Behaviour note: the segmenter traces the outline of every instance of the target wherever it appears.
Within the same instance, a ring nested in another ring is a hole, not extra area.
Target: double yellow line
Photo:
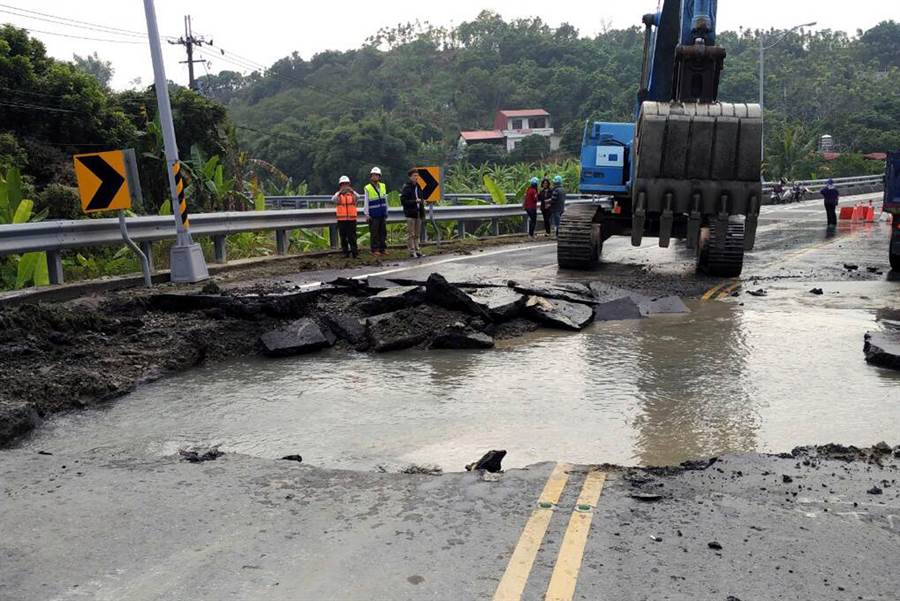
[[[703,302],[715,298],[720,300],[728,297],[743,284],[740,280],[730,280],[721,283],[708,290],[702,297]]]
[[[551,473],[535,508],[525,526],[492,601],[520,601],[535,560],[560,497],[566,486],[573,465],[559,462]],[[569,601],[573,598],[594,511],[602,491],[606,476],[605,472],[591,471],[587,474],[564,536],[545,597],[545,601]]]

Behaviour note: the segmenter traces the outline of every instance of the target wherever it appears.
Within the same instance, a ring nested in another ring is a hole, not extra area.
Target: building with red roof
[[[473,130],[460,132],[459,145],[460,149],[464,149],[468,144],[481,143],[497,144],[506,147],[507,152],[513,151],[524,138],[533,135],[539,135],[549,138],[551,151],[559,150],[560,137],[556,135],[550,121],[550,115],[545,109],[519,109],[513,110],[505,109],[497,112],[494,122],[494,130]]]

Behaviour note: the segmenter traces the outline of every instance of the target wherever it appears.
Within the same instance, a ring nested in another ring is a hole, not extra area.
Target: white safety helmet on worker
[[[348,183],[348,185],[351,181],[349,177],[345,175],[342,175],[339,180],[339,184],[343,184]]]
[[[370,174],[371,175],[377,175],[381,177],[382,173],[379,167],[376,166],[371,169]]]

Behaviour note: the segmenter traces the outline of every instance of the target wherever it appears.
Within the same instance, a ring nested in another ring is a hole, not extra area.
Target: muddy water
[[[801,444],[900,442],[900,374],[865,365],[861,351],[863,331],[882,327],[875,322],[876,309],[898,301],[896,283],[837,283],[823,298],[809,295],[805,286],[787,284],[770,289],[770,296],[694,304],[692,315],[596,325],[579,334],[540,332],[484,352],[404,352],[375,356],[330,352],[311,357],[271,360],[251,359],[197,370],[144,387],[104,409],[57,417],[26,441],[27,447],[60,451],[95,449],[99,453],[164,455],[190,444],[220,444],[224,451],[271,457],[300,453],[308,464],[359,469],[396,468],[412,463],[437,465],[456,471],[487,448],[508,449],[507,467],[547,460],[657,465],[730,451],[784,451]]]

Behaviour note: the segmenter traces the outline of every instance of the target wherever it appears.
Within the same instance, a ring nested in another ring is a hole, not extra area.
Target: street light
[[[775,42],[768,46],[765,45],[766,39],[765,31],[761,31],[759,39],[759,103],[761,111],[762,126],[761,149],[761,166],[765,157],[764,115],[764,58],[765,50],[770,49],[779,43],[790,33],[800,28],[816,26],[817,22],[811,22],[795,26],[783,33]]]

